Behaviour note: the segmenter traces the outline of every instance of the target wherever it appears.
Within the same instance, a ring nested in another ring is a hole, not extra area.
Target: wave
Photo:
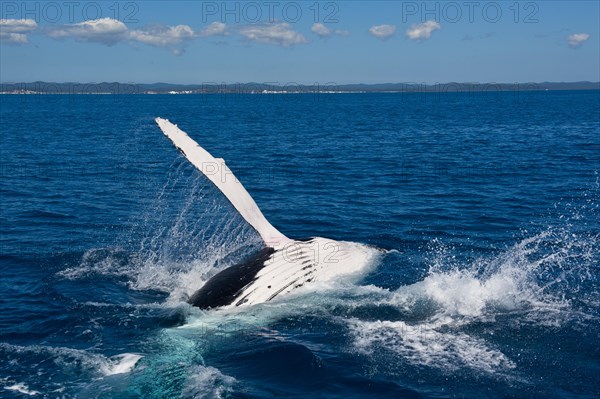
[[[45,210],[32,210],[26,211],[21,212],[20,216],[23,220],[27,220],[29,222],[34,222],[40,219],[44,220],[45,219],[76,219],[77,217],[73,215],[57,212]]]
[[[410,363],[452,371],[466,367],[492,373],[502,369],[512,369],[516,367],[514,362],[499,350],[493,347],[483,339],[477,338],[464,333],[446,333],[438,331],[441,325],[424,323],[414,326],[401,321],[362,321],[354,318],[348,320],[348,325],[354,338],[353,346],[364,355],[370,356],[379,351],[391,351]]]
[[[142,355],[131,353],[125,353],[112,356],[108,356],[79,349],[36,345],[22,346],[4,343],[0,343],[0,357],[3,361],[11,365],[10,377],[0,378],[5,389],[32,396],[56,396],[65,397],[64,392],[79,387],[80,381],[98,380],[130,373],[142,359]],[[32,381],[25,382],[14,380],[19,375],[31,377]],[[39,385],[36,389],[30,388],[29,385]]]
[[[79,371],[84,371],[103,376],[108,376],[130,372],[143,356],[137,354],[125,353],[109,357],[103,355],[82,350],[63,347],[56,347],[35,345],[27,346],[21,346],[4,343],[0,343],[0,351],[4,352],[3,357],[7,358],[11,358],[23,356],[31,360],[33,358],[38,359],[41,363],[49,360],[65,369],[75,369]]]

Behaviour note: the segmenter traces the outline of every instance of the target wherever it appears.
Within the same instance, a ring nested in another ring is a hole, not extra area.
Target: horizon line
[[[381,82],[374,83],[356,82],[352,83],[322,82],[301,83],[293,81],[283,83],[272,81],[258,82],[260,81],[230,82],[225,82],[209,81],[194,83],[174,83],[162,81],[157,81],[148,83],[140,82],[108,81],[89,81],[85,82],[79,81],[61,81],[36,80],[34,81],[10,81],[6,82],[0,81],[0,84],[10,85],[43,83],[50,84],[114,84],[141,85],[161,85],[184,86],[219,85],[252,85],[252,84],[284,87],[292,85],[301,86],[324,86],[329,87],[338,86],[361,85],[367,86],[388,85],[397,85],[401,84],[412,85],[425,85],[430,86],[441,85],[458,84],[487,85],[485,84],[508,85],[547,84],[579,84],[583,83],[600,84],[600,81],[581,80],[577,81],[527,81],[505,82],[487,81],[489,82],[467,81],[458,81],[436,82],[435,83],[411,81]]]

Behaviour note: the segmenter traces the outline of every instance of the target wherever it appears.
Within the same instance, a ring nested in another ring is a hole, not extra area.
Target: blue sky
[[[600,1],[447,1],[433,2],[411,1],[268,1],[234,2],[210,1],[103,1],[40,2],[3,1],[0,5],[0,81],[4,83],[39,80],[61,82],[69,81],[88,82],[114,81],[143,83],[162,82],[176,83],[239,82],[325,84],[396,82],[436,83],[451,82],[523,82],[600,80]]]

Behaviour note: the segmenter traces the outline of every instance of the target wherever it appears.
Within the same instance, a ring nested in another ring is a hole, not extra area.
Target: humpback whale
[[[244,261],[221,271],[212,277],[190,297],[188,302],[192,305],[203,309],[244,306],[267,302],[277,297],[288,293],[308,283],[333,280],[341,276],[356,274],[372,262],[374,250],[362,244],[316,237],[305,240],[295,240],[287,237],[268,222],[254,200],[231,171],[223,159],[214,157],[174,124],[164,118],[155,118],[156,122],[162,131],[191,163],[211,181],[222,193],[251,227],[258,232],[265,245],[263,249]]]

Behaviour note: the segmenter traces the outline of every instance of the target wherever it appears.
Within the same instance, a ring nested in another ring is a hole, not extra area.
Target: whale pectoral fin
[[[192,164],[206,176],[225,196],[240,214],[260,235],[267,246],[275,246],[291,241],[270,224],[264,216],[251,196],[227,166],[222,158],[215,158],[174,124],[164,118],[155,118],[156,122],[162,131]]]

